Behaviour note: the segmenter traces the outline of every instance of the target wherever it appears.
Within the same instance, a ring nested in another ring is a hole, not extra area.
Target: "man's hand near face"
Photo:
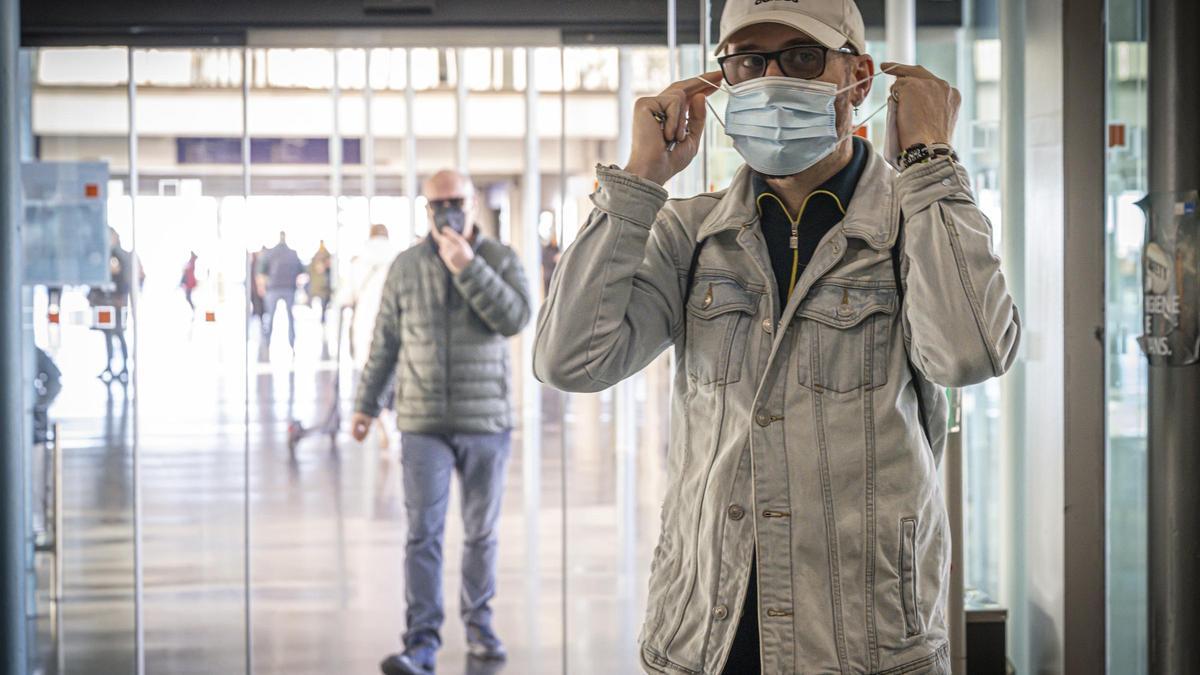
[[[474,251],[469,241],[461,235],[449,228],[440,228],[433,226],[430,231],[431,236],[436,244],[439,255],[451,273],[456,275],[462,271],[475,257]]]
[[[906,149],[916,144],[930,145],[935,143],[950,144],[954,133],[961,97],[958,91],[923,67],[884,62],[881,69],[897,78],[891,88],[891,95],[896,101],[896,128],[901,149]]]
[[[674,83],[657,96],[638,99],[634,107],[631,157],[625,170],[661,185],[688,166],[700,149],[707,114],[705,101],[709,95],[716,91],[721,80],[721,71],[713,71],[700,76]]]

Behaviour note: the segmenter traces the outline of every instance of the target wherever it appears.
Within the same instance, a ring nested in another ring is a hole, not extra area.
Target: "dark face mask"
[[[466,223],[466,214],[461,204],[439,204],[434,207],[433,214],[434,222],[439,231],[448,228],[461,235],[464,232]]]

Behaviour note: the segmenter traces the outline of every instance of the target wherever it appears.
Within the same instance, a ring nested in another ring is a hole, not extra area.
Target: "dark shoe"
[[[507,657],[507,652],[502,642],[490,627],[468,626],[468,653],[473,658],[485,661],[505,661]]]
[[[380,665],[381,671],[386,675],[434,675],[436,666],[436,648],[426,645],[420,645],[415,647],[406,649],[403,653],[390,655]]]

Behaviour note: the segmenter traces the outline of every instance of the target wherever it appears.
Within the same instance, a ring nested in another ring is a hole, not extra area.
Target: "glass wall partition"
[[[563,396],[563,434],[567,496],[567,673],[636,672],[639,668],[637,636],[644,618],[649,568],[658,537],[659,513],[666,487],[666,462],[672,356],[668,350],[641,372],[601,393]],[[567,47],[563,54],[567,108],[565,198],[554,252],[571,244],[593,208],[589,196],[595,189],[594,165],[627,162],[628,131],[636,98],[656,95],[670,84],[669,51],[659,46],[627,46],[606,48]],[[696,168],[672,182],[671,190],[680,196],[701,190]]]
[[[400,651],[407,594],[403,565],[407,535],[402,443],[387,412],[362,445],[324,431],[335,407],[348,417],[369,339],[374,317],[359,321],[366,308],[350,302],[360,267],[383,246],[390,256],[415,246],[428,246],[429,223],[421,185],[438,170],[459,166],[469,171],[478,190],[480,232],[517,249],[534,288],[538,287],[540,247],[530,249],[523,191],[529,175],[521,158],[533,133],[539,191],[533,222],[554,225],[558,127],[557,86],[545,95],[539,78],[535,103],[539,124],[528,128],[525,112],[525,53],[535,53],[535,73],[547,72],[545,50],[516,47],[367,46],[362,49],[261,47],[249,97],[251,142],[282,135],[291,144],[325,145],[312,162],[297,154],[272,166],[252,155],[251,211],[255,220],[284,223],[297,254],[309,267],[298,293],[315,300],[313,259],[323,238],[334,262],[332,304],[321,329],[320,303],[295,309],[297,335],[295,357],[279,359],[280,323],[275,321],[275,343],[256,375],[257,408],[252,402],[251,536],[253,649],[255,672],[326,672],[373,669],[384,654]],[[510,649],[507,670],[534,673],[561,673],[562,551],[561,462],[553,439],[554,416],[543,413],[542,388],[531,378],[522,340],[513,340],[511,360],[517,423],[499,520],[498,589],[492,605],[495,627]],[[455,478],[450,487],[442,556],[446,618],[441,631],[440,671],[474,673],[456,603],[467,541],[462,524],[462,484]],[[387,244],[367,239],[373,224],[387,228]],[[284,107],[292,117],[286,130],[278,127]]]
[[[32,539],[29,547],[34,596],[30,611],[37,619],[37,668],[47,673],[132,672],[135,666],[135,518],[134,457],[137,441],[137,403],[143,398],[135,383],[141,365],[135,339],[144,315],[135,307],[141,269],[135,244],[129,148],[129,52],[123,48],[60,48],[23,51],[28,87],[22,112],[28,121],[22,146],[26,260],[23,325],[29,350],[34,413],[29,482]]]
[[[1137,204],[1148,192],[1147,155],[1148,90],[1147,85],[1146,1],[1126,0],[1108,3],[1107,91],[1108,143],[1106,172],[1107,294],[1106,304],[1107,368],[1107,563],[1108,672],[1136,675],[1148,672],[1147,554],[1147,432],[1148,378],[1147,363],[1136,341],[1142,333],[1142,253],[1145,242],[1146,219]]]
[[[138,176],[136,210],[138,256],[144,271],[140,303],[139,355],[140,477],[144,592],[145,662],[146,672],[187,672],[199,665],[226,673],[245,669],[246,629],[245,564],[246,522],[246,281],[243,237],[247,226],[242,161],[242,49],[139,49],[133,51],[135,156]]]
[[[671,85],[672,62],[679,78],[714,69],[714,60],[694,35],[673,52],[661,45],[463,44],[377,40],[364,44],[259,44],[243,49],[43,49],[32,53],[31,147],[42,162],[101,162],[108,175],[92,182],[135,275],[137,312],[104,294],[104,279],[45,279],[28,294],[26,316],[34,341],[61,370],[62,390],[49,408],[52,433],[36,450],[44,459],[32,483],[41,503],[53,505],[52,476],[62,475],[62,602],[50,605],[51,555],[37,554],[45,672],[136,672],[132,453],[136,437],[140,454],[146,672],[326,673],[374,670],[382,656],[399,650],[406,596],[403,563],[407,533],[399,437],[389,414],[361,445],[344,433],[368,340],[352,297],[359,269],[384,246],[387,258],[425,242],[429,227],[421,183],[439,169],[459,167],[471,174],[478,190],[480,230],[519,251],[538,308],[558,257],[575,239],[592,206],[596,165],[625,162],[634,101]],[[495,624],[511,655],[503,673],[634,673],[648,580],[668,476],[666,460],[673,359],[669,351],[636,376],[601,394],[568,395],[537,384],[529,371],[528,332],[510,344],[516,424],[502,505]],[[960,148],[981,205],[999,230],[997,55],[994,32],[918,32],[918,60],[965,91]],[[968,583],[996,597],[1004,546],[997,384],[965,392]],[[478,672],[466,654],[464,630],[455,610],[464,542],[458,483],[453,484],[445,534],[442,672]],[[707,127],[706,153],[668,187],[675,198],[725,188],[741,160],[714,118]],[[304,267],[286,288],[260,275],[262,255],[283,242]],[[122,333],[140,372],[123,382],[120,354]],[[99,379],[107,338],[114,349],[112,382]],[[880,79],[862,114],[884,103],[887,85]],[[866,133],[878,148],[887,119],[881,112]],[[137,184],[130,184],[129,138],[136,140]],[[48,506],[35,515],[45,533],[56,516]],[[387,229],[386,244],[369,237],[377,224]],[[883,42],[872,39],[869,50],[882,62]],[[711,104],[723,116],[725,95],[716,93]]]
[[[47,202],[76,187],[103,205],[92,275],[38,277],[26,299],[29,337],[48,357],[37,365],[43,391],[60,380],[62,391],[45,399],[51,425],[38,436],[31,487],[36,504],[38,596],[40,672],[93,671],[144,672],[334,672],[373,669],[384,655],[401,649],[405,595],[402,563],[406,530],[398,441],[390,415],[364,445],[342,434],[357,382],[353,305],[344,296],[358,264],[379,245],[368,241],[371,224],[387,227],[390,255],[423,242],[429,228],[419,182],[441,168],[459,166],[471,172],[479,189],[481,232],[520,249],[539,304],[542,292],[542,251],[552,249],[564,218],[574,221],[590,184],[594,120],[610,117],[611,76],[593,53],[520,46],[410,47],[389,45],[347,49],[277,46],[242,49],[49,49],[30,52],[29,158],[63,164],[28,189]],[[563,479],[554,394],[533,382],[521,341],[513,341],[514,393],[518,423],[500,526],[499,594],[494,604],[498,632],[509,642],[512,672],[562,672]],[[305,266],[291,289],[272,288],[255,258],[283,240]],[[455,485],[445,540],[447,598],[457,589],[464,540]],[[463,626],[452,617],[444,627],[443,672],[469,671]],[[72,244],[59,223],[49,222],[40,245],[51,248]],[[118,264],[130,282],[113,287],[109,225],[114,227]],[[532,174],[539,179],[528,228],[522,191]],[[564,112],[583,139],[571,148],[560,141]],[[578,111],[561,107],[563,85],[583,93]],[[133,528],[134,494],[143,500],[144,527],[140,539]],[[535,79],[533,127],[525,113],[526,78]],[[142,483],[134,484],[133,453],[138,441]],[[532,132],[534,166],[521,160]],[[106,353],[109,338],[111,369],[98,381]],[[143,617],[144,643],[137,638],[135,610]],[[134,579],[146,580],[140,606]]]
[[[382,425],[363,447],[345,436],[354,387],[348,328],[351,316],[334,297],[365,246],[369,212],[363,192],[363,135],[366,119],[366,55],[365,50],[273,47],[251,49],[251,78],[247,97],[251,176],[245,252],[251,257],[255,283],[249,341],[256,356],[250,383],[250,584],[253,670],[257,673],[308,672],[372,668],[388,651],[398,651],[399,622],[392,613],[403,606],[403,534],[395,458],[390,452],[396,433]]]

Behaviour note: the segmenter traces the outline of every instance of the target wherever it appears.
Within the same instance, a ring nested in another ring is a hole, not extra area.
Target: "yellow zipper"
[[[817,194],[824,194],[833,198],[844,218],[845,209],[837,195],[827,190],[815,190],[806,197],[801,206],[799,214],[793,219],[786,206],[778,196],[769,191],[760,194],[756,201],[759,212],[760,220],[762,215],[761,201],[763,197],[770,197],[778,203],[791,225],[791,235],[789,241],[789,246],[793,252],[793,261],[790,279],[786,297],[782,300],[785,304],[793,291],[798,280],[798,228],[810,199]]]

